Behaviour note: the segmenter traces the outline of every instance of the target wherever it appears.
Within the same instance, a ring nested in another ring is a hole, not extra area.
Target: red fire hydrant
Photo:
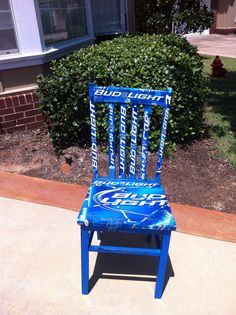
[[[212,64],[211,63],[212,71],[212,77],[221,77],[225,76],[227,72],[225,68],[223,68],[223,62],[222,64],[221,60],[219,56],[216,56]]]

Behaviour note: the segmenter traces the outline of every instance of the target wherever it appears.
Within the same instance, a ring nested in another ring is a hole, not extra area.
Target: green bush
[[[206,81],[202,74],[202,62],[194,47],[189,44],[185,38],[171,35],[131,35],[121,37],[82,49],[58,61],[53,61],[51,69],[51,75],[47,77],[40,77],[38,81],[38,94],[40,98],[40,109],[50,122],[50,132],[53,144],[58,152],[75,143],[90,145],[90,125],[88,99],[88,83],[93,82],[98,85],[106,85],[160,89],[171,87],[173,91],[173,97],[169,120],[167,139],[169,144],[186,142],[200,136],[203,130],[203,104],[206,98],[208,90]],[[157,148],[157,139],[159,132],[157,125],[160,120],[159,110],[155,109],[152,116],[150,140],[150,150],[154,152]],[[101,144],[105,144],[107,140],[107,129],[106,108],[99,105],[97,111],[100,118],[98,123],[100,127],[99,140]]]

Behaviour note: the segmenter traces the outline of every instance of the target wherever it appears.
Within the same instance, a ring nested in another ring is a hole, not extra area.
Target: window
[[[94,28],[94,33],[97,34],[107,34],[122,33],[121,12],[121,4],[120,0],[93,0],[91,1],[92,7],[93,22]]]
[[[45,44],[48,45],[54,43],[87,35],[86,15],[85,12],[84,0],[39,0],[39,6],[44,36]]]
[[[9,2],[9,0],[0,0],[0,54],[6,54],[18,52],[14,27]]]

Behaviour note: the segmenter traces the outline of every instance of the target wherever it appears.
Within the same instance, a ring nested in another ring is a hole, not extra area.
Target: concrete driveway
[[[154,284],[153,279],[156,269],[156,260],[151,257],[103,255],[90,254],[90,268],[93,288],[88,296],[82,296],[80,292],[80,241],[79,228],[76,224],[77,213],[63,209],[5,198],[0,198],[0,268],[1,272],[0,281],[0,315],[71,315],[104,314],[177,315],[236,315],[236,244],[178,233],[173,233],[170,251],[170,258],[168,272],[168,280],[162,300],[153,300]],[[123,241],[128,242],[125,235]],[[140,238],[139,243],[144,241]],[[92,277],[93,269],[95,273]]]
[[[210,35],[188,35],[187,38],[190,43],[196,46],[197,46],[198,50],[199,53],[205,55],[210,55],[214,56],[218,55],[227,57],[231,57],[236,58],[236,34],[228,35],[221,35],[214,34]]]

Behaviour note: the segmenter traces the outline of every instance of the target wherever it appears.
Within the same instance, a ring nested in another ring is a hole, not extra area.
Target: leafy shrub
[[[203,104],[208,91],[205,79],[202,74],[202,63],[201,58],[196,52],[196,48],[190,45],[186,39],[171,35],[166,36],[160,35],[133,35],[131,36],[124,36],[82,49],[58,61],[53,61],[51,69],[51,75],[47,77],[40,77],[38,81],[38,93],[40,97],[40,109],[50,122],[50,132],[53,144],[58,152],[62,149],[74,143],[85,145],[90,145],[90,125],[88,99],[88,83],[93,82],[98,85],[106,85],[160,89],[171,87],[173,91],[173,98],[171,107],[167,137],[169,143],[182,143],[200,136],[202,132],[202,118]],[[150,150],[154,152],[157,148],[157,139],[160,128],[156,126],[160,119],[159,109],[155,109],[152,116],[150,140]],[[98,107],[97,111],[100,118],[97,124],[101,127],[99,138],[101,145],[107,142],[107,119],[105,119],[106,111],[105,107]]]

